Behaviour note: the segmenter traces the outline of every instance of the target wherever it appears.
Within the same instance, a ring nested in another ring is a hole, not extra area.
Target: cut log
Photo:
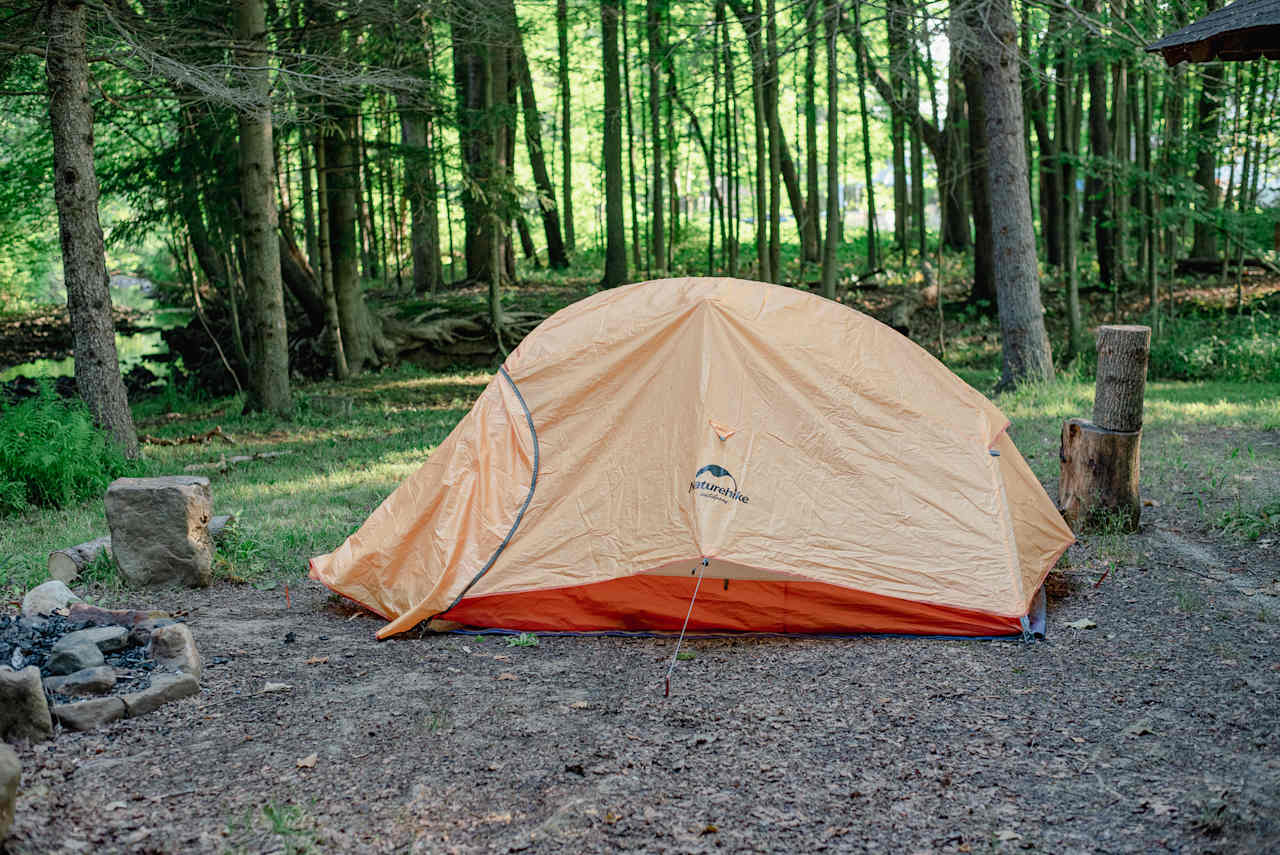
[[[53,579],[69,584],[103,552],[110,554],[111,540],[109,534],[90,541],[50,553],[48,560],[48,572]]]
[[[1178,260],[1175,266],[1175,275],[1197,274],[1204,275],[1218,275],[1222,272],[1224,265],[1223,259],[1214,257],[1191,257]],[[1238,266],[1257,268],[1271,272],[1277,272],[1276,266],[1267,260],[1257,256],[1251,256],[1238,261],[1232,257],[1226,260],[1227,269],[1233,269]]]
[[[1137,530],[1140,521],[1141,503],[1139,492],[1140,444],[1141,431],[1117,431],[1105,429],[1085,419],[1068,419],[1063,426],[1060,451],[1061,471],[1059,490],[1059,506],[1064,518],[1074,531],[1099,530],[1132,532]]]
[[[109,534],[93,540],[50,553],[48,560],[48,572],[53,579],[69,584],[102,553],[111,554],[111,539]],[[221,515],[212,517],[207,525],[208,535],[216,542],[220,540],[228,525],[234,521],[234,515]]]
[[[1137,325],[1105,325],[1098,328],[1096,343],[1097,347],[1097,366],[1093,415],[1093,423],[1106,430],[1124,432],[1140,431],[1142,426],[1144,392],[1151,332],[1150,327]]]

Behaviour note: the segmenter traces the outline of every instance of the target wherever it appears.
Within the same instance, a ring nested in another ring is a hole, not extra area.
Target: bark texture
[[[615,287],[625,282],[627,275],[622,168],[622,115],[618,27],[620,11],[617,0],[602,0],[602,55],[604,74],[604,149],[606,204],[606,251],[603,287]]]
[[[236,11],[237,59],[254,103],[239,113],[240,174],[245,261],[244,280],[248,296],[252,349],[248,378],[247,409],[286,415],[292,408],[289,380],[287,341],[275,190],[276,186],[270,95],[270,72],[267,63],[265,8],[262,0],[239,0]]]
[[[1054,372],[1041,302],[1025,153],[1018,47],[1010,0],[985,0],[980,5],[986,26],[976,28],[986,104],[985,134],[988,152],[988,185],[992,203],[992,236],[996,284],[1002,339],[1002,386],[1007,388],[1028,381],[1051,380]]]
[[[1143,422],[1143,401],[1151,335],[1150,327],[1137,325],[1101,326],[1097,334],[1097,350],[1098,356],[1093,421],[1097,425],[1108,430],[1133,432],[1141,430]]]
[[[115,348],[102,230],[98,215],[99,188],[93,157],[93,112],[89,99],[86,49],[86,6],[74,0],[54,0],[48,4],[48,38],[46,50],[47,91],[54,152],[55,199],[59,218],[59,233],[72,334],[77,387],[96,421],[130,459],[138,457],[139,447]]]
[[[1119,528],[1124,531],[1136,531],[1140,522],[1141,502],[1139,493],[1140,431],[1126,432],[1109,431],[1085,419],[1069,419],[1063,426],[1060,451],[1059,507],[1066,522],[1076,531]]]

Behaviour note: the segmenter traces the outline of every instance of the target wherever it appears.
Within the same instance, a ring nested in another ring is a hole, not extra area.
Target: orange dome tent
[[[445,442],[335,552],[312,560],[311,577],[390,620],[377,635],[385,638],[433,618],[465,625],[533,631],[679,631],[700,582],[689,631],[838,632],[987,635],[1018,633],[1044,577],[1074,537],[1005,432],[1009,422],[997,408],[910,340],[857,311],[804,292],[741,280],[699,278],[642,283],[596,294],[549,317],[516,348]]]

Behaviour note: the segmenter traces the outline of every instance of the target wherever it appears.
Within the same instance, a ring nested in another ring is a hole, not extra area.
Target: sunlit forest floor
[[[537,646],[512,647],[506,639],[427,635],[374,643],[379,619],[352,609],[305,578],[307,558],[333,550],[447,435],[491,377],[489,367],[431,371],[408,364],[351,380],[299,384],[288,420],[241,413],[241,401],[173,389],[134,406],[140,433],[171,440],[220,428],[232,441],[145,446],[146,473],[199,472],[212,480],[215,513],[235,513],[236,526],[218,549],[215,586],[205,591],[128,592],[101,562],[76,587],[93,601],[182,610],[208,663],[201,695],[146,717],[28,749],[11,851],[714,851],[1266,851],[1280,846],[1280,702],[1280,384],[1274,376],[1280,283],[1268,278],[1248,287],[1246,313],[1236,314],[1234,285],[1180,283],[1174,317],[1153,349],[1142,449],[1143,529],[1135,536],[1109,532],[1081,537],[1049,578],[1048,638],[1033,644],[886,638],[696,640],[665,701],[661,683],[672,640],[541,637]],[[1087,354],[1052,381],[994,399],[1013,422],[1012,437],[1054,497],[1062,420],[1091,413],[1093,371]],[[936,302],[911,314],[911,335],[988,394],[998,375],[998,326],[944,270],[941,343]],[[0,584],[10,602],[43,577],[47,552],[106,533],[102,501],[0,519]],[[511,306],[549,312],[592,290],[590,278],[546,279],[511,290]],[[886,277],[881,288],[853,292],[845,302],[884,317],[910,282]],[[1091,326],[1112,320],[1110,294],[1087,294]],[[1060,303],[1046,290],[1049,325],[1056,349],[1065,335]],[[1142,322],[1148,310],[1137,293],[1120,302],[1120,322]],[[234,464],[226,458],[261,452],[288,453]],[[262,694],[266,682],[285,683],[286,692]],[[478,290],[443,299],[481,300]]]

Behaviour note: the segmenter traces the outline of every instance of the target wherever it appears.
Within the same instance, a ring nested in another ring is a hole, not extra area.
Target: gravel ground
[[[674,639],[542,637],[536,646],[511,646],[505,637],[431,636],[374,642],[378,619],[351,610],[310,582],[264,592],[244,585],[165,594],[135,606],[185,610],[208,665],[201,695],[90,734],[60,733],[54,742],[22,749],[24,780],[9,852],[715,852],[1255,852],[1280,851],[1280,543],[1227,543],[1156,518],[1137,537],[1074,547],[1051,579],[1047,639],[1033,643],[876,638],[734,638],[685,641],[694,658],[680,662],[668,699],[662,681]],[[1095,628],[1067,627],[1088,618]]]

